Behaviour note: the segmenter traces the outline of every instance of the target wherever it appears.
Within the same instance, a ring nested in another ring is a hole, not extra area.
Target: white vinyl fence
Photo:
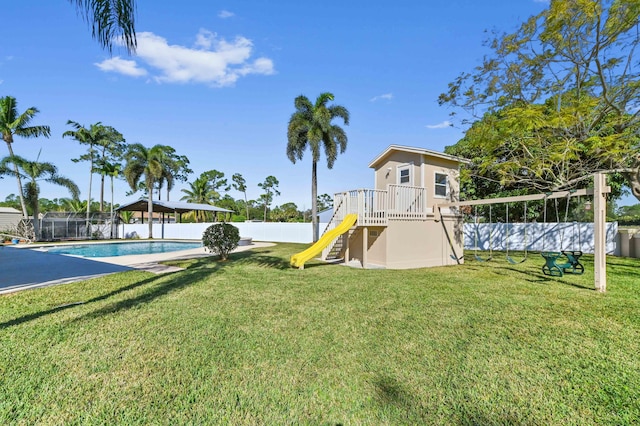
[[[234,222],[230,223],[239,229],[241,238],[250,238],[257,241],[303,243],[309,243],[313,241],[312,223],[247,222]],[[212,223],[167,223],[163,224],[153,224],[153,238],[201,240],[204,232]],[[148,224],[120,224],[119,229],[119,238],[130,238],[135,235],[141,238],[148,238]],[[320,230],[324,229],[327,224],[320,224]]]
[[[489,250],[491,246],[493,250],[503,251],[507,249],[511,250],[522,251],[526,249],[532,251],[546,251],[579,250],[585,253],[594,253],[594,223],[562,222],[560,223],[504,223],[482,224],[464,223],[464,249],[469,250]],[[616,254],[616,238],[618,231],[618,226],[617,222],[606,223],[606,254]]]

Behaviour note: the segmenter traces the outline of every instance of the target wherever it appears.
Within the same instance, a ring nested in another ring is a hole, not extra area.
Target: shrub
[[[229,253],[237,247],[240,240],[240,236],[238,228],[228,223],[217,223],[208,227],[203,234],[202,240],[205,247],[207,247],[211,252],[220,256],[221,260],[227,260]]]

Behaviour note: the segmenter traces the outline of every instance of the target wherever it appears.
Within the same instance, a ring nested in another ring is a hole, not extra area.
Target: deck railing
[[[427,217],[426,193],[425,188],[401,185],[388,185],[388,218],[391,220],[423,220]]]
[[[346,215],[354,213],[358,215],[357,226],[386,226],[389,220],[422,220],[427,217],[426,198],[425,188],[400,185],[389,185],[387,190],[359,189],[334,194],[334,210],[332,218],[324,231],[326,232],[334,228],[343,221]],[[333,241],[323,250],[322,258],[326,259],[342,235]]]
[[[425,188],[400,185],[389,185],[388,190],[359,189],[335,194],[334,199],[335,210],[332,222],[340,223],[347,214],[354,213],[358,215],[357,226],[386,226],[389,220],[421,220],[427,217],[426,198]]]

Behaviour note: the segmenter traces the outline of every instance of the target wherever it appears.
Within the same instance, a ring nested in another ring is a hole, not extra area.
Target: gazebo
[[[234,213],[233,211],[212,205],[193,203],[155,200],[152,201],[154,213],[162,213],[162,219],[161,223],[165,223],[165,213],[172,213],[177,215],[178,222],[181,222],[182,214],[193,211],[209,211],[217,213]],[[148,209],[148,202],[145,198],[140,200],[120,206],[115,211],[128,211],[141,212],[142,218],[142,222],[144,222],[144,214]]]

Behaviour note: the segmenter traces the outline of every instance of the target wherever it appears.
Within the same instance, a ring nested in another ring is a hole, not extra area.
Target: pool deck
[[[136,269],[151,272],[158,274],[178,271],[182,269],[158,263],[169,260],[184,259],[211,256],[204,248],[199,248],[166,253],[121,256],[115,257],[91,258],[93,259],[50,253],[39,249],[34,245],[22,245],[18,246],[6,246],[0,247],[0,294],[10,293],[23,290],[84,280],[104,275]],[[249,245],[240,246],[233,252],[238,252],[260,247],[270,246],[274,243],[254,242]]]

